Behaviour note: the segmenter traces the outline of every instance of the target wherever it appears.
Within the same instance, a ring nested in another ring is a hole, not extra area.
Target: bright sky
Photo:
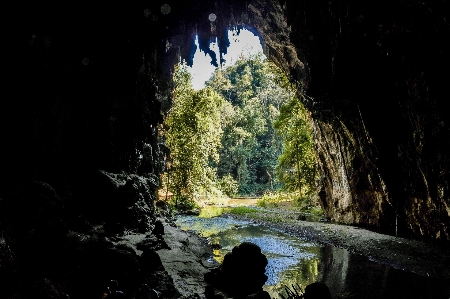
[[[246,57],[262,52],[262,47],[259,38],[250,31],[246,29],[241,29],[240,34],[236,36],[236,32],[228,31],[228,34],[230,45],[227,50],[227,54],[223,56],[226,61],[225,66],[233,64],[241,54]],[[204,83],[210,78],[216,67],[210,64],[212,58],[204,52],[200,51],[198,44],[198,40],[196,39],[197,50],[194,55],[192,68],[189,69],[192,76],[193,82],[192,82],[194,89],[198,90],[204,87]],[[217,41],[210,44],[210,49],[214,51],[219,61],[219,51]]]

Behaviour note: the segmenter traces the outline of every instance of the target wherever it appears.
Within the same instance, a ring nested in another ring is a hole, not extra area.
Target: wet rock
[[[136,244],[137,249],[144,251],[148,249],[152,250],[169,249],[171,249],[170,248],[162,237],[157,237],[153,235],[148,235],[145,239]]]
[[[126,181],[125,185],[119,186],[118,189],[119,196],[120,200],[120,202],[123,206],[124,207],[130,207],[134,205],[139,199],[139,193],[138,188],[132,179],[131,178]]]
[[[198,209],[191,209],[193,210],[188,210],[183,212],[184,215],[193,216],[199,216],[200,214],[200,210]]]
[[[161,295],[158,291],[152,288],[147,284],[142,284],[138,292],[137,297],[140,299],[159,299]]]
[[[212,244],[210,245],[212,249],[217,250],[222,248],[223,247],[219,244]]]
[[[106,222],[111,226],[116,226],[119,222],[126,230],[145,233],[151,228],[151,224],[154,218],[154,209],[153,202],[156,196],[155,191],[154,182],[148,178],[134,174],[120,173],[113,173],[102,170],[97,170],[86,175],[85,182],[85,192],[81,194],[83,198],[73,204],[73,209],[77,210],[78,214],[82,215],[91,223],[101,223]],[[117,233],[114,228],[112,233]]]
[[[330,219],[325,217],[321,217],[319,220],[319,222],[330,222],[331,220]]]
[[[89,233],[92,229],[93,227],[87,219],[82,215],[78,215],[76,216],[70,217],[68,220],[68,226],[71,230],[82,233]]]
[[[4,207],[9,213],[4,214],[5,226],[11,227],[11,231],[14,238],[21,240],[29,239],[40,234],[60,236],[66,233],[66,225],[64,217],[64,203],[51,186],[45,182],[35,181],[16,186],[21,189],[14,191],[18,192],[11,197],[5,202]],[[13,216],[20,215],[20,217]]]
[[[64,299],[66,298],[64,293],[57,288],[51,280],[47,278],[43,278],[35,282],[31,287],[27,295],[28,295],[33,298],[42,299]]]
[[[160,239],[152,235],[148,235],[145,239],[136,244],[136,248],[143,251],[146,249],[150,249],[157,250],[156,248],[158,247],[160,243]]]

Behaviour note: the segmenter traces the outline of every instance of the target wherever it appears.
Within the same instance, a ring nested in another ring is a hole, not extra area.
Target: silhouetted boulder
[[[164,227],[161,221],[160,220],[156,220],[155,223],[154,227],[152,231],[152,234],[159,238],[162,238],[162,235],[164,235]]]
[[[163,269],[163,265],[159,256],[154,250],[150,249],[145,249],[141,255],[139,263],[142,271],[147,272],[152,272],[157,271]]]
[[[258,246],[249,242],[242,242],[239,246],[235,246],[232,251],[226,254],[222,264],[219,268],[205,274],[205,282],[224,292],[233,297],[245,298],[247,296],[262,291],[262,288],[266,281],[265,269],[268,262],[266,257]]]
[[[307,299],[332,299],[331,294],[328,288],[324,283],[316,282],[306,286],[305,291],[304,298]]]

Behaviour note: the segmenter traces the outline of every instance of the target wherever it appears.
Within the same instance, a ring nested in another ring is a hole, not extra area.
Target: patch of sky
[[[222,67],[225,67],[233,64],[241,57],[249,57],[263,52],[262,46],[259,37],[245,28],[240,30],[239,35],[236,30],[228,30],[228,38],[230,42],[230,45],[227,49],[227,54],[223,55],[224,60],[226,61]],[[205,81],[209,80],[216,68],[211,64],[211,57],[204,52],[200,50],[197,36],[195,42],[197,48],[193,60],[193,65],[189,70],[192,77],[192,82],[194,90],[199,90],[205,86]],[[220,56],[217,40],[210,44],[210,49],[215,52],[217,57],[221,57]]]

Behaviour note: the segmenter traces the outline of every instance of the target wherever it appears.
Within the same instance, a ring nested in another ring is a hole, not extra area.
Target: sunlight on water
[[[284,235],[276,231],[248,222],[219,217],[213,218],[206,218],[190,216],[184,216],[179,218],[176,222],[179,227],[184,230],[192,230],[207,238],[211,244],[220,244],[221,248],[213,251],[215,260],[221,263],[226,253],[230,252],[234,247],[245,241],[254,243],[259,246],[268,259],[268,264],[266,268],[266,273],[268,279],[264,288],[271,294],[272,298],[278,298],[278,293],[282,291],[284,285],[298,284],[304,286],[312,282],[317,278],[318,272],[318,254],[320,250],[317,245]],[[208,209],[207,215],[216,214],[220,209]]]
[[[211,244],[219,244],[221,248],[215,249],[213,258],[221,264],[225,254],[231,251],[233,247],[245,241],[257,244],[268,259],[266,270],[267,280],[264,289],[275,299],[285,295],[285,287],[299,286],[303,289],[312,282],[319,281],[326,283],[335,298],[368,298],[372,299],[381,298],[449,298],[448,284],[428,277],[423,277],[407,272],[394,269],[386,265],[377,264],[360,255],[355,255],[344,249],[331,246],[324,246],[287,235],[275,230],[249,222],[216,216],[221,213],[223,208],[208,207],[204,213],[204,217],[184,216],[179,217],[176,222],[179,227],[184,230],[192,230],[207,238]]]

